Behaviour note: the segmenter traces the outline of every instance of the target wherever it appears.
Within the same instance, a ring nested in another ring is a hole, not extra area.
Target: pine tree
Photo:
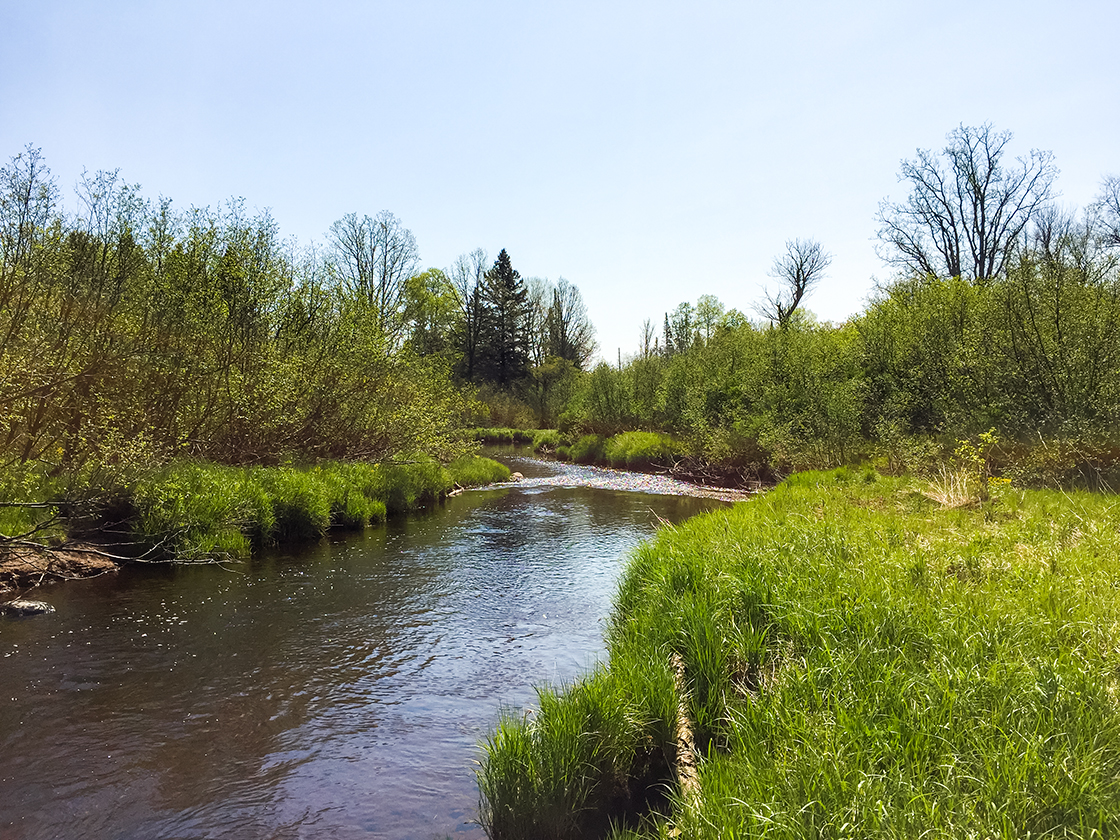
[[[528,369],[528,339],[526,325],[528,302],[528,290],[519,273],[513,269],[507,252],[503,248],[491,269],[486,272],[483,292],[485,301],[480,347],[481,379],[505,388],[526,376]]]

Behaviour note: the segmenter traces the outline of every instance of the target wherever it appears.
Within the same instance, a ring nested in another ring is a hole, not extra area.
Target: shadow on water
[[[52,587],[42,596],[59,610],[53,617],[0,622],[0,838],[99,836],[116,838],[307,837],[481,838],[473,770],[478,746],[502,706],[523,707],[534,703],[533,685],[570,680],[602,655],[602,629],[625,554],[661,520],[677,521],[721,503],[707,499],[604,488],[561,467],[518,461],[524,483],[462,494],[434,511],[354,535],[262,555],[235,572],[209,567],[129,569],[114,577]]]

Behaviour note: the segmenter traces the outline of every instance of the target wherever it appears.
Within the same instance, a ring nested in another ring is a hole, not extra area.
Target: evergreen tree
[[[491,269],[486,272],[483,289],[484,307],[481,327],[480,370],[482,379],[502,387],[507,387],[526,376],[529,366],[527,325],[528,303],[528,290],[519,273],[513,269],[507,253],[503,248]]]

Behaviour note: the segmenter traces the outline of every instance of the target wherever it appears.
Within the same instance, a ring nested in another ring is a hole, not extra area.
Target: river
[[[386,526],[262,555],[241,566],[131,568],[93,581],[55,585],[34,594],[57,607],[54,616],[0,621],[0,840],[79,837],[118,838],[480,838],[474,770],[482,741],[502,709],[532,706],[535,685],[571,680],[603,654],[602,630],[626,554],[662,520],[675,522],[725,502],[679,494],[678,486],[586,468],[514,460],[527,479],[514,485],[464,493],[426,514],[397,519]]]

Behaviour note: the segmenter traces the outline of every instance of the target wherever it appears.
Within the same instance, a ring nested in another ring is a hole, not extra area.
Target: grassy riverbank
[[[578,435],[566,434],[554,429],[528,430],[505,428],[479,428],[470,431],[471,438],[483,443],[501,445],[522,445],[530,447],[534,452],[553,455],[559,460],[631,470],[667,469],[685,456],[685,450],[681,443],[664,433],[640,431],[629,431],[610,436],[592,434]]]
[[[98,487],[91,476],[70,476],[66,481],[29,472],[5,477],[2,503],[37,497],[47,501],[36,506],[0,507],[0,523],[9,539],[6,553],[0,557],[0,585],[20,586],[58,576],[81,576],[82,559],[97,560],[90,573],[103,573],[105,554],[149,552],[146,559],[168,559],[180,562],[217,559],[245,559],[256,547],[321,537],[332,529],[359,529],[384,521],[386,517],[428,506],[455,489],[507,480],[509,469],[490,459],[469,455],[443,465],[427,457],[394,463],[324,462],[308,467],[235,467],[194,460],[176,461],[154,470],[138,470],[129,480]],[[98,555],[88,543],[76,554],[68,544],[77,539],[116,543]],[[52,563],[61,574],[51,574]]]
[[[665,837],[671,825],[684,837],[938,837],[1109,836],[1120,832],[1120,526],[1120,503],[1115,496],[1018,490],[994,481],[987,502],[956,495],[946,508],[944,487],[843,469],[796,475],[765,496],[663,531],[635,554],[622,582],[608,637],[611,664],[566,690],[542,690],[539,713],[504,720],[489,740],[480,776],[484,821],[492,837],[575,837],[629,811],[628,827],[615,829],[618,837]],[[677,766],[677,694],[669,661],[674,652],[684,661],[684,703],[701,757],[696,791],[682,791],[671,768]],[[673,792],[659,803],[657,782]],[[659,814],[637,817],[652,804]]]
[[[358,529],[384,521],[387,515],[403,513],[431,504],[458,486],[474,486],[508,479],[509,469],[487,458],[466,456],[443,466],[431,459],[417,459],[410,462],[377,464],[326,462],[307,468],[284,467],[262,468],[229,467],[193,462],[177,463],[145,477],[135,485],[130,502],[135,511],[134,532],[147,543],[165,541],[175,557],[214,556],[245,557],[255,546],[321,537],[330,529]]]

